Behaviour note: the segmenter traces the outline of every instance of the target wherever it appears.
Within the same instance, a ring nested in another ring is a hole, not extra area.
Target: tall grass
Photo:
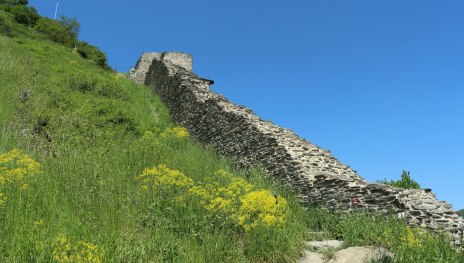
[[[63,262],[67,261],[102,262],[292,262],[299,256],[305,234],[305,212],[293,196],[264,178],[260,171],[238,171],[228,159],[217,156],[213,150],[206,148],[188,137],[181,140],[163,134],[174,126],[160,100],[145,87],[135,85],[116,73],[102,70],[62,46],[29,39],[0,37],[0,57],[9,58],[0,60],[1,106],[1,120],[2,126],[0,155],[17,148],[26,152],[41,165],[41,173],[26,179],[28,188],[0,186],[9,199],[0,207],[0,262]],[[227,171],[231,176],[248,180],[258,189],[269,189],[288,198],[289,215],[285,225],[246,232],[239,226],[226,228],[220,225],[209,225],[205,211],[171,206],[176,203],[160,203],[161,199],[143,192],[136,177],[146,169],[164,164],[183,173],[194,180],[215,180],[217,170]],[[151,141],[143,140],[146,132],[155,135]]]
[[[376,246],[388,249],[394,255],[384,258],[382,262],[402,263],[425,262],[464,262],[464,255],[463,251],[452,245],[450,237],[445,233],[440,231],[432,232],[419,228],[410,227],[406,225],[404,221],[395,218],[384,214],[375,214],[361,210],[348,213],[344,212],[336,213],[321,207],[312,207],[308,215],[309,227],[315,231],[321,231],[325,233],[325,238],[333,238],[345,241],[342,247],[361,246]]]

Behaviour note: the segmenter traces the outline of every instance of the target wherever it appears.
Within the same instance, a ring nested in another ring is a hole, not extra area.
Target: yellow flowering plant
[[[287,203],[286,199],[280,196],[276,196],[268,190],[257,190],[249,193],[241,197],[240,196],[241,205],[237,215],[237,222],[247,231],[259,226],[270,227],[282,225],[284,224],[287,214]]]
[[[151,189],[160,192],[167,193],[172,192],[175,194],[187,189],[193,185],[193,180],[178,170],[168,168],[165,164],[161,164],[157,166],[150,168],[146,168],[140,175],[136,176],[136,179],[140,180],[141,184],[140,189],[145,192]]]
[[[413,247],[417,247],[421,245],[421,234],[419,229],[418,228],[406,227],[406,230],[400,238],[400,240],[404,245]]]
[[[7,196],[0,192],[0,206],[6,202],[8,198]]]
[[[179,142],[184,141],[185,138],[189,137],[189,134],[186,128],[180,127],[175,127],[171,128],[162,129],[158,128],[153,128],[144,132],[143,134],[137,141],[133,146],[137,151],[144,151],[150,149],[154,146],[156,148],[160,146],[162,142],[175,142],[175,143]]]
[[[181,139],[185,138],[189,136],[189,133],[186,128],[182,127],[175,127],[171,128],[168,128],[161,132],[160,135],[163,138],[168,138]]]
[[[248,183],[242,178],[236,177],[223,170],[218,170],[215,174],[217,181],[209,181],[207,178],[205,182],[196,181],[177,170],[171,169],[162,164],[156,167],[146,169],[136,178],[141,181],[141,189],[144,191],[152,190],[168,192],[164,197],[170,196],[174,194],[175,198],[170,199],[173,205],[184,206],[187,202],[200,208],[204,209],[208,218],[221,221],[220,224],[225,220],[244,229],[245,231],[249,231],[257,227],[264,227],[269,228],[282,226],[285,222],[288,211],[286,199],[281,196],[275,196],[270,190],[254,190],[252,185]]]
[[[39,163],[34,160],[28,155],[18,149],[14,149],[6,153],[0,155],[0,201],[0,205],[4,204],[8,198],[5,194],[1,192],[1,191],[7,187],[14,187],[19,189],[24,190],[28,189],[27,178],[35,175],[40,172],[40,167]]]
[[[98,246],[87,242],[82,241],[74,242],[69,239],[66,235],[60,233],[52,245],[52,257],[55,262],[62,263],[101,263],[102,261],[99,252]]]

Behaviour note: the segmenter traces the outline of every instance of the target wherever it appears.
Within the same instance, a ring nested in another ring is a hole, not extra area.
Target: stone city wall
[[[144,53],[138,62],[134,73],[131,77],[138,83],[144,83],[160,96],[168,108],[174,121],[188,129],[192,136],[205,143],[215,146],[220,153],[233,157],[241,167],[260,166],[272,177],[291,187],[296,191],[303,202],[310,204],[323,204],[334,209],[350,210],[356,207],[376,211],[395,213],[404,218],[411,225],[432,229],[444,229],[450,233],[458,243],[461,238],[463,225],[463,219],[459,217],[448,203],[437,200],[434,194],[428,190],[407,190],[376,183],[369,183],[362,179],[353,169],[334,158],[329,152],[299,137],[292,131],[262,120],[250,110],[230,102],[223,96],[210,91],[210,86],[214,81],[201,78],[192,73],[192,58],[189,54],[169,52],[171,53]]]

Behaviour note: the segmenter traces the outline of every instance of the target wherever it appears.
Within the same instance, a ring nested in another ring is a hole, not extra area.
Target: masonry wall
[[[434,229],[446,229],[459,243],[463,227],[463,219],[459,217],[448,203],[437,200],[432,192],[423,190],[408,190],[396,188],[381,184],[366,182],[349,167],[336,159],[327,151],[299,137],[292,131],[262,120],[249,109],[232,103],[222,96],[211,91],[210,86],[214,81],[201,78],[192,73],[192,56],[184,53],[144,53],[137,64],[135,72],[131,77],[138,83],[144,83],[152,88],[162,99],[167,106],[174,121],[188,129],[192,136],[205,143],[215,146],[220,153],[233,157],[241,167],[260,166],[273,178],[293,188],[303,202],[310,204],[319,203],[335,209],[349,210],[358,207],[374,211],[395,213],[404,218],[411,225]]]

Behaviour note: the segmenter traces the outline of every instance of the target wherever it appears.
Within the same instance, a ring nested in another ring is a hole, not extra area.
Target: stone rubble
[[[334,253],[333,257],[326,263],[363,263],[381,260],[386,255],[387,257],[392,255],[387,250],[379,248],[371,247],[351,247],[344,249],[338,251]],[[306,263],[312,263],[314,262],[308,261]]]
[[[459,217],[448,203],[437,200],[430,189],[420,190],[407,190],[376,183],[368,183],[358,175],[353,169],[337,160],[327,151],[299,137],[292,131],[262,120],[249,109],[230,102],[223,96],[211,91],[210,86],[214,81],[201,78],[192,73],[192,56],[188,54],[170,52],[168,53],[144,53],[137,63],[135,71],[130,77],[137,83],[145,84],[161,97],[169,110],[173,120],[187,129],[197,139],[207,144],[215,146],[220,153],[233,157],[239,166],[244,167],[258,166],[263,168],[269,175],[283,184],[291,186],[298,194],[302,202],[309,204],[322,204],[338,210],[364,209],[386,213],[392,213],[406,220],[410,225],[439,230],[443,229],[451,234],[458,244],[461,239],[463,228],[463,219]]]
[[[352,247],[341,249],[343,242],[336,240],[325,240],[321,241],[311,241],[307,243],[309,249],[305,251],[304,255],[298,260],[298,263],[359,263],[370,262],[373,260],[380,260],[386,257],[391,257],[394,255],[387,250],[383,248],[378,248],[370,246],[364,247]],[[330,251],[334,251],[330,258],[325,259],[324,256],[324,251]]]
[[[317,251],[327,249],[336,249],[340,248],[343,244],[343,242],[338,240],[324,240],[320,241],[308,241],[306,244],[310,251]]]

